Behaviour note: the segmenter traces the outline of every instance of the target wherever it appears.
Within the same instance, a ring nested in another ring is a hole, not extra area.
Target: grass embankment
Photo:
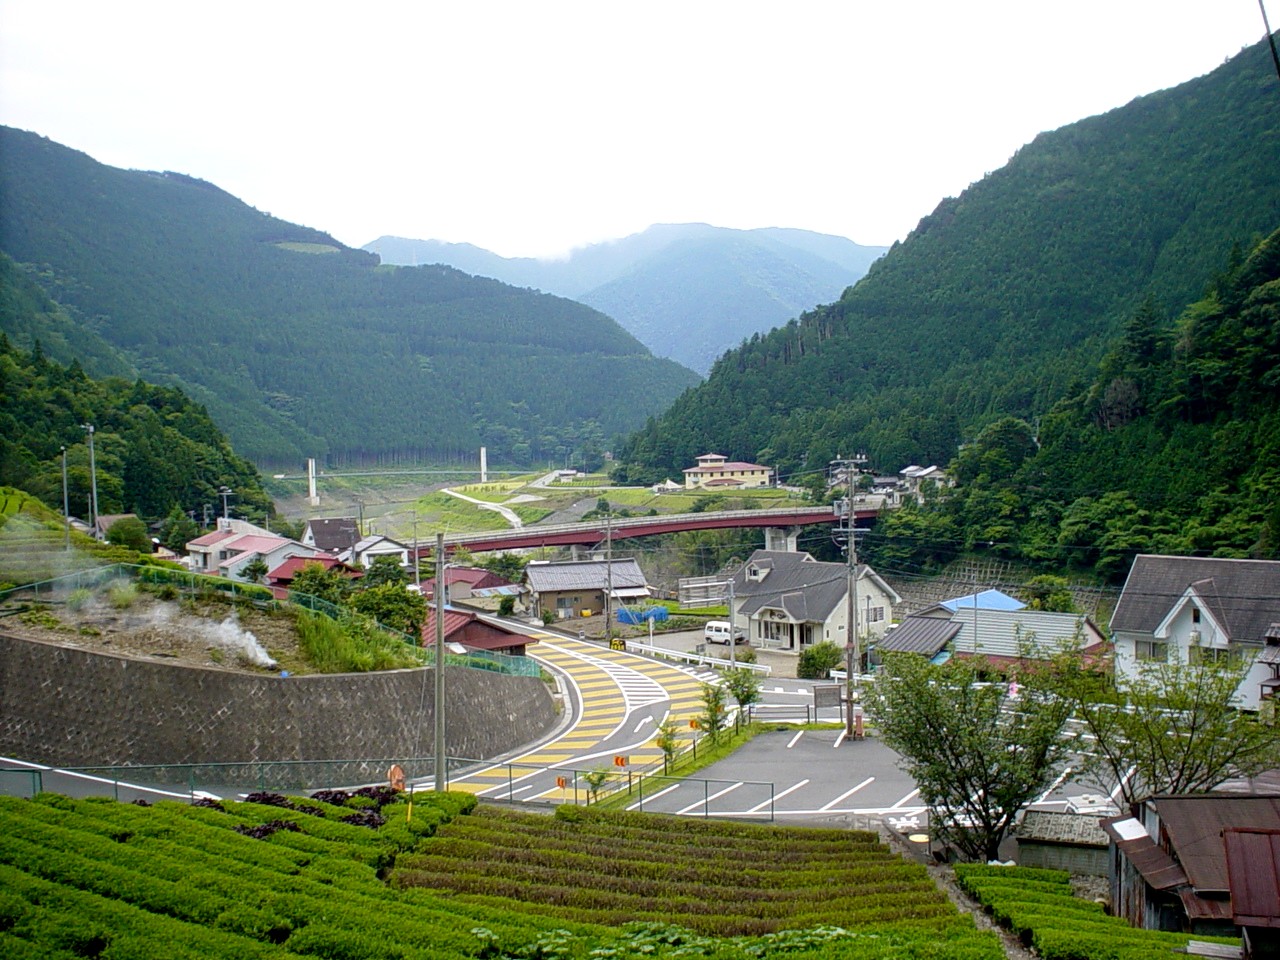
[[[410,812],[404,797],[373,791],[361,798],[332,793],[296,800],[268,794],[202,806],[167,801],[150,807],[43,795],[32,801],[0,797],[0,953],[7,957],[197,960],[316,957],[348,960],[489,958],[710,957],[726,960],[783,956],[799,960],[880,960],[941,957],[1000,960],[999,942],[956,911],[919,866],[899,859],[865,833],[743,825],[563,808],[555,816],[478,806],[468,794],[418,794]]]

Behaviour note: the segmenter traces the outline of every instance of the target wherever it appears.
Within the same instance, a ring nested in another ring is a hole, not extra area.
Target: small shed
[[[1104,876],[1108,874],[1108,849],[1109,839],[1097,816],[1083,814],[1036,810],[1027,812],[1015,833],[1018,846],[1017,862],[1022,866],[1061,869],[1074,874]]]

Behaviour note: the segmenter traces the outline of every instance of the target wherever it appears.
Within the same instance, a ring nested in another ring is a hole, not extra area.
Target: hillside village
[[[1280,958],[1280,393],[1280,121],[1274,36],[1183,83],[1040,135],[883,248],[802,230],[666,224],[548,261],[501,257],[474,246],[384,238],[362,248],[261,211],[195,174],[115,168],[34,132],[0,125],[0,957],[115,960],[308,957],[316,960],[680,958],[826,960],[1144,960],[1180,956]]]

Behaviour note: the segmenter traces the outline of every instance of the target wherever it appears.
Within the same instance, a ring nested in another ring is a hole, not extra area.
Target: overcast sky
[[[1003,165],[1018,147],[1047,131],[1203,74],[1266,35],[1257,0],[875,0],[720,2],[645,0],[371,3],[0,0],[0,122],[39,133],[113,166],[182,172],[211,181],[259,209],[327,232],[355,247],[384,234],[470,242],[508,256],[550,255],[664,222],[705,222],[728,227],[792,226],[884,245],[902,238],[941,200]]]

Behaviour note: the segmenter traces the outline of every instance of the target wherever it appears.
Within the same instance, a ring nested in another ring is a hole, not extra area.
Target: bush
[[[797,677],[803,679],[828,679],[831,669],[839,666],[844,660],[843,651],[834,643],[827,641],[807,647],[799,656],[797,666]]]

